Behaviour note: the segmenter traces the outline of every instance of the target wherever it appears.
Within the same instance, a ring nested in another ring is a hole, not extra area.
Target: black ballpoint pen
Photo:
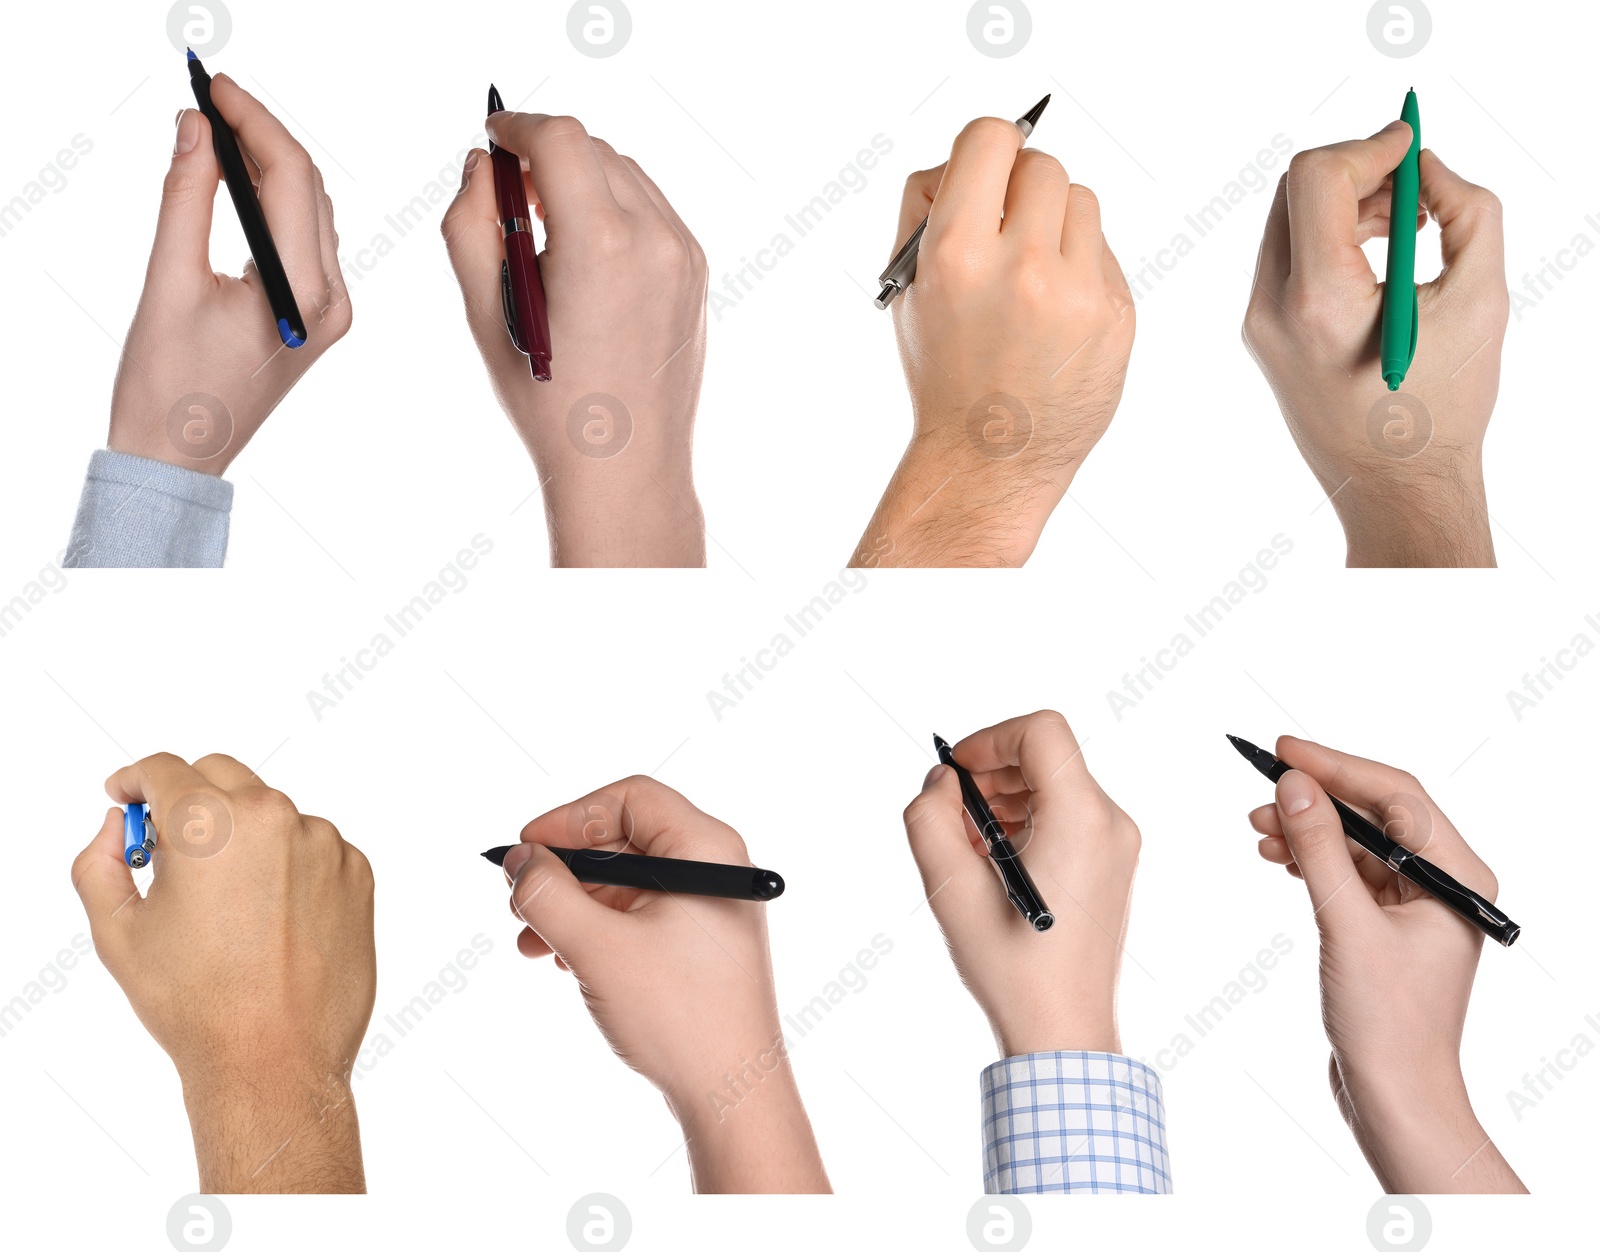
[[[990,858],[998,870],[1008,897],[1016,909],[1035,931],[1042,932],[1051,928],[1055,920],[1021,861],[1020,856],[968,771],[955,761],[949,744],[935,733],[934,741],[939,760],[955,772],[960,786],[964,808],[985,842]]]
[[[1389,868],[1435,898],[1504,946],[1512,946],[1522,929],[1492,903],[1426,860],[1393,841],[1381,830],[1331,794],[1329,798],[1338,813],[1346,835],[1368,852],[1384,861]],[[1274,784],[1293,767],[1271,753],[1230,733],[1227,737],[1241,755]]]
[[[189,49],[187,56],[192,88],[199,108],[210,123],[214,150],[267,298],[278,333],[285,346],[292,349],[303,346],[308,336],[290,283],[287,277],[235,136],[210,99],[211,78],[197,56]]]
[[[886,309],[915,277],[921,240],[928,222],[926,216],[902,246],[879,277],[881,289],[874,301],[876,308]],[[1030,135],[1052,96],[1048,94],[1015,122],[1025,142]]]
[[[625,853],[589,848],[549,847],[580,882],[671,893],[763,902],[778,898],[785,890],[784,878],[772,871],[750,867]],[[515,844],[490,849],[480,855],[500,866]]]

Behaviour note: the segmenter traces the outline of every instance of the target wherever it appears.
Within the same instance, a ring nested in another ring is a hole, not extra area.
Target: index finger
[[[976,774],[1018,766],[1024,786],[1042,800],[1051,784],[1085,780],[1089,775],[1078,742],[1066,719],[1056,711],[1044,710],[1010,719],[966,737],[952,748],[952,753],[965,768]]]
[[[999,235],[1005,198],[1017,154],[1024,138],[1014,122],[990,117],[976,119],[963,128],[953,144],[951,155],[929,211],[928,236],[934,237],[947,231],[980,238]]]
[[[1342,142],[1298,154],[1291,163],[1286,183],[1290,232],[1290,269],[1295,275],[1313,284],[1323,279],[1372,273],[1357,240],[1361,200],[1374,193],[1404,157],[1412,139],[1409,125],[1397,120],[1367,139]]]
[[[164,812],[174,802],[190,791],[216,790],[201,773],[178,756],[170,753],[157,753],[116,771],[106,780],[105,789],[109,797],[118,804],[145,803],[158,812]]]
[[[575,117],[505,111],[490,115],[486,122],[487,135],[494,145],[520,156],[527,164],[541,204],[558,220],[565,214],[574,223],[599,210],[620,211],[609,184],[599,154],[589,134]]]
[[[1413,853],[1423,853],[1454,874],[1472,865],[1487,868],[1412,774],[1394,767],[1290,736],[1281,736],[1276,745],[1276,755],[1316,781],[1325,791],[1350,805],[1366,809],[1386,835]]]
[[[593,847],[611,851],[744,864],[750,863],[742,839],[732,828],[704,813],[678,792],[646,776],[633,775],[539,816],[524,827],[519,838],[549,847]]]

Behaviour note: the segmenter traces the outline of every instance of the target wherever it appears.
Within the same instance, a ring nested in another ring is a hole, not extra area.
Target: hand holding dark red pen
[[[1319,932],[1323,1017],[1332,1048],[1329,1076],[1336,1102],[1381,1183],[1389,1190],[1408,1193],[1520,1191],[1523,1186],[1480,1126],[1472,1109],[1460,1063],[1461,1035],[1484,937],[1477,929],[1346,838],[1330,792],[1377,825],[1392,839],[1493,901],[1497,891],[1495,877],[1412,775],[1382,764],[1287,736],[1278,739],[1275,755],[1294,767],[1277,782],[1276,802],[1250,812],[1250,824],[1260,834],[1259,855],[1305,881]]]
[[[1002,1056],[1061,1050],[1121,1052],[1115,1003],[1134,873],[1140,848],[1139,829],[1090,776],[1070,727],[1059,713],[1045,711],[1009,720],[966,737],[952,749],[956,760],[970,771],[1055,916],[1055,924],[1043,933],[1032,930],[1009,901],[975,827],[964,811],[957,776],[948,766],[936,765],[903,815],[906,830],[927,894],[961,978],[987,1016]]]
[[[518,938],[518,949],[531,958],[550,955],[576,978],[590,1013],[618,1057],[657,1086],[684,1130],[696,1191],[825,1191],[829,1187],[782,1039],[763,907],[761,903],[582,884],[543,846],[607,848],[617,852],[744,865],[751,863],[739,833],[697,809],[681,795],[648,777],[631,777],[530,821],[503,863],[511,885],[510,910],[527,925]]]
[[[462,289],[468,321],[499,401],[534,460],[543,489],[553,563],[560,565],[702,565],[705,553],[702,515],[693,482],[691,448],[705,355],[706,261],[700,246],[661,192],[638,165],[567,117],[505,112],[488,119],[489,135],[498,147],[519,155],[527,169],[527,194],[546,230],[546,245],[539,262],[551,328],[552,381],[537,383],[506,332],[500,289],[504,247],[490,158],[482,149],[469,153],[461,189],[440,227]]]
[[[303,147],[263,105],[223,74],[212,78],[212,100],[232,128],[256,177],[259,198],[308,332],[308,342],[296,351],[284,348],[252,261],[239,279],[212,271],[209,238],[221,172],[213,150],[210,124],[196,108],[179,113],[173,156],[166,180],[144,289],[124,346],[114,389],[108,446],[112,449],[220,476],[298,379],[351,325],[351,308],[337,258],[338,238],[321,174]]]

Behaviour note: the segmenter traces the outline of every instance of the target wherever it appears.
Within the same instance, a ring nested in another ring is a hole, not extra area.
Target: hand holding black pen
[[[1285,963],[1314,967],[1321,977],[1322,1017],[1333,1052],[1331,1073],[1334,1099],[1385,1189],[1406,1193],[1520,1191],[1523,1186],[1474,1116],[1459,1051],[1485,928],[1465,924],[1457,913],[1353,840],[1331,792],[1375,817],[1404,850],[1426,850],[1428,861],[1492,905],[1498,889],[1495,877],[1413,776],[1391,767],[1288,736],[1276,741],[1276,801],[1250,812],[1250,823],[1260,836],[1259,855],[1304,881],[1322,950],[1301,962],[1291,945]],[[1321,1085],[1321,1062],[1308,1057],[1307,1081]],[[1479,1018],[1478,1029],[1505,1030],[1504,1019]]]
[[[191,85],[207,108],[185,107],[178,117],[143,291],[126,340],[112,398],[109,449],[220,477],[297,382],[351,327],[351,303],[339,263],[332,205],[311,155],[265,106],[223,73],[203,80],[198,61],[190,63]],[[215,213],[238,213],[255,261],[239,277],[220,272],[211,264],[210,235]],[[228,185],[233,204],[218,206],[219,183],[244,156]],[[285,333],[305,344],[290,350]],[[174,65],[172,90],[181,90]]]
[[[941,753],[957,764],[937,764],[903,816],[928,903],[964,983],[986,1014],[1002,1056],[1061,1050],[1121,1052],[1115,1000],[1139,841],[1138,828],[1090,776],[1071,729],[1059,713],[1039,712],[978,731]],[[1024,862],[1033,898],[1003,877],[1005,865],[1020,869]],[[984,825],[996,824],[1011,854],[1003,860],[990,851],[997,837],[984,838]],[[1047,929],[1035,929],[1042,915],[1053,919]],[[972,809],[990,816],[968,819]]]

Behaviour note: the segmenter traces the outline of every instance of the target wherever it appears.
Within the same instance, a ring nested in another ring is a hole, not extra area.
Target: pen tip
[[[948,742],[935,732],[932,737],[937,752],[943,752],[949,748]]]
[[[1047,94],[1020,119],[1031,129],[1037,122],[1051,99],[1051,95]]]
[[[191,48],[186,48],[187,61],[192,62],[197,61],[198,58]]]

